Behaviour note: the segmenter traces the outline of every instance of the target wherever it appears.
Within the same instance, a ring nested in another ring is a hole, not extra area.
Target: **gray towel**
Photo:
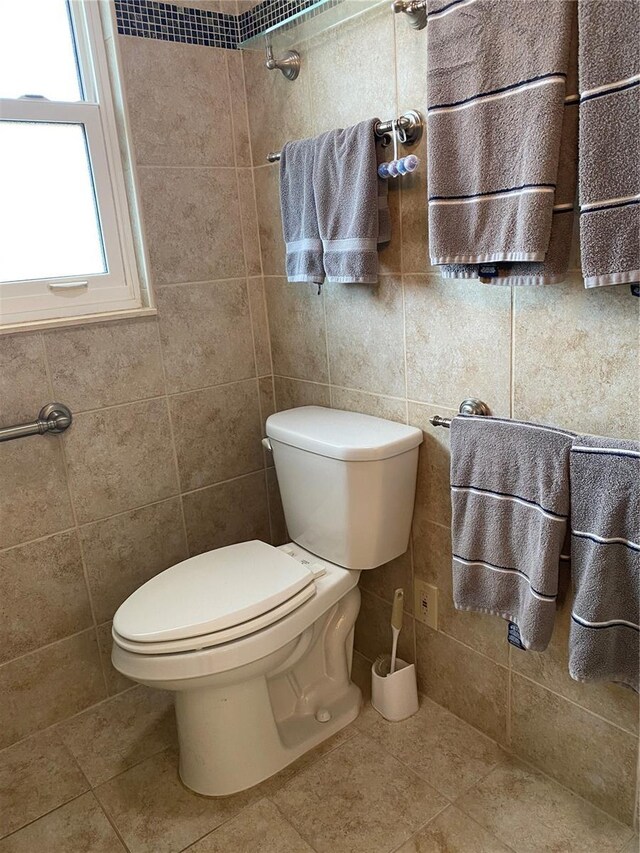
[[[586,287],[637,282],[640,278],[640,50],[640,6],[636,0],[578,0],[580,40],[580,164],[579,168],[581,256]]]
[[[572,498],[571,515],[571,556],[574,597],[569,644],[569,673],[577,681],[612,681],[628,685],[637,691],[639,687],[640,577],[640,442],[585,436],[578,436],[572,446],[570,468]]]
[[[459,0],[453,3],[429,0],[427,29],[429,231],[431,264],[493,264],[501,262],[542,262],[546,258],[551,236],[574,8],[572,3],[551,3],[541,0],[506,4],[504,0]]]
[[[451,464],[453,575],[454,602],[457,609],[495,614],[517,625],[524,648],[541,651],[546,648],[553,630],[558,590],[558,567],[566,532],[569,509],[569,452],[574,435],[566,431],[512,420],[458,415],[451,423]]]
[[[287,142],[281,151],[280,166],[280,191],[283,233],[286,246],[286,271],[288,282],[310,282],[320,284],[324,281],[324,273],[322,243],[319,235],[313,179],[313,162],[315,150],[315,139],[305,139],[300,141]]]
[[[378,262],[377,245],[390,237],[388,217],[380,219],[379,212],[384,210],[384,188],[380,188],[377,170],[376,137],[373,130],[378,119],[370,119],[349,128],[330,131],[317,138],[315,146],[313,177],[318,223],[324,252],[323,261],[327,282],[348,282],[375,283],[378,279]]]

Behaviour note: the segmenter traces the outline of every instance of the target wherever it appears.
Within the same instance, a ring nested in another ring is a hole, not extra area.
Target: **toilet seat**
[[[315,594],[315,573],[307,566],[281,550],[256,540],[225,547],[190,558],[158,574],[133,593],[120,607],[114,616],[113,627],[114,640],[123,648],[142,654],[159,654],[198,649],[231,641],[266,627],[298,607]]]
[[[156,655],[180,652],[196,651],[236,640],[245,637],[271,625],[299,607],[316,593],[315,584],[309,584],[308,586],[279,606],[258,617],[230,628],[215,632],[177,640],[171,640],[163,642],[136,642],[128,640],[120,635],[113,627],[112,634],[114,641],[122,648],[138,654]]]

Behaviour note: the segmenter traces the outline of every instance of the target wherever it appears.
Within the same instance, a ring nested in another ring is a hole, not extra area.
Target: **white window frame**
[[[129,205],[126,188],[102,25],[98,3],[91,0],[71,0],[70,5],[84,101],[63,102],[37,98],[0,99],[0,119],[12,121],[32,121],[79,124],[83,126],[93,177],[97,209],[102,235],[107,273],[0,283],[0,332],[46,325],[64,325],[63,321],[98,319],[117,312],[153,313],[143,303],[134,246]]]

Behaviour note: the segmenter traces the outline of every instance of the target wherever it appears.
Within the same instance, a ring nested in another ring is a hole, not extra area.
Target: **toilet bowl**
[[[150,579],[122,604],[114,616],[112,661],[116,669],[136,682],[174,692],[180,752],[180,777],[188,788],[209,796],[226,796],[260,783],[351,722],[359,713],[362,695],[351,679],[354,627],[360,605],[359,572],[382,564],[406,551],[413,507],[420,430],[370,417],[313,406],[272,415],[266,426],[279,480],[291,543],[277,548],[260,541],[243,542],[192,557]]]

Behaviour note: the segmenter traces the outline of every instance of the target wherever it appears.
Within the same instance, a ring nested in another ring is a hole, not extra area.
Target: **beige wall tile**
[[[223,826],[188,848],[188,853],[227,853],[231,850],[236,849],[245,853],[258,853],[267,849],[275,853],[313,853],[313,850],[282,815],[270,800],[265,799],[245,809],[236,817]]]
[[[484,400],[494,414],[510,415],[510,288],[484,286],[472,281],[444,281],[436,276],[404,276],[407,349],[407,385],[409,398],[426,401],[457,409],[463,399],[474,397]],[[437,318],[437,324],[424,322],[426,317]]]
[[[307,55],[303,57],[304,68],[298,79],[292,82],[285,79],[283,75],[276,71],[268,72],[264,66],[264,51],[243,51],[248,103],[252,153],[254,166],[265,165],[267,152],[280,150],[286,141],[311,135],[308,96],[308,87],[311,79]],[[278,177],[278,166],[272,164],[267,167]]]
[[[634,814],[638,739],[633,736],[520,676],[512,674],[511,723],[513,751],[560,782],[625,823],[632,824]],[[598,749],[584,748],[586,744],[598,744]]]
[[[109,695],[114,695],[132,687],[134,683],[116,670],[113,666],[111,660],[111,656],[113,644],[112,633],[112,624],[110,620],[109,622],[97,627],[97,634],[100,658],[107,688]]]
[[[163,499],[177,493],[178,487],[170,440],[170,431],[166,400],[160,399],[129,404],[95,412],[79,414],[74,420],[74,424],[64,437],[69,478],[78,522],[84,523]]]
[[[0,552],[0,662],[6,661],[87,628],[93,624],[76,531],[58,534],[41,540]]]
[[[33,736],[0,752],[0,837],[16,830],[85,791],[89,788],[89,784],[71,754],[55,734],[48,732]]]
[[[125,853],[125,849],[92,793],[89,792],[34,822],[0,844],[1,853],[28,853],[45,850],[49,853],[70,853],[70,851],[91,851],[91,853]]]
[[[286,376],[318,382],[328,382],[328,372],[323,297],[318,295],[314,286],[307,283],[288,283],[284,278],[265,278],[265,285],[274,372]]]
[[[121,603],[142,584],[163,570],[187,558],[188,554],[179,498],[172,499],[125,513],[81,527],[79,531],[87,574],[96,620],[100,623],[110,620]]]
[[[7,746],[31,733],[64,719],[105,698],[105,690],[95,632],[91,629],[48,646],[0,666],[0,693],[5,699],[0,705],[0,747]]]
[[[235,154],[235,159],[237,167],[248,167],[252,165],[249,129],[249,120],[247,108],[247,98],[243,64],[243,53],[239,51],[225,50],[227,62],[228,82],[231,101],[231,112],[233,132],[233,143]]]
[[[34,420],[42,407],[49,402],[50,392],[47,378],[41,337],[39,334],[17,335],[0,336],[0,425],[9,426],[18,423]]]
[[[369,13],[365,23],[367,44],[387,47],[379,50],[363,50],[363,21],[357,18],[319,36],[306,46],[309,79],[313,81],[311,87],[312,135],[338,127],[348,127],[360,121],[377,116],[383,120],[396,117],[397,111],[393,44],[394,38],[394,20],[388,9],[384,8],[374,13]]]
[[[228,168],[192,169],[144,167],[138,170],[142,208],[153,280],[159,284],[204,281],[235,278],[245,274],[236,171]]]
[[[270,340],[265,298],[264,283],[262,278],[249,278],[248,284],[253,330],[256,366],[258,376],[264,376],[272,373]]]
[[[430,417],[436,414],[445,417],[453,417],[455,410],[409,403],[408,410],[408,423],[423,430],[424,440],[420,447],[416,492],[416,504],[415,517],[423,521],[432,521],[449,527],[451,520],[450,475],[450,444],[449,429],[432,426],[429,421]]]
[[[465,815],[451,804],[432,821],[419,831],[396,852],[399,853],[467,853],[475,849],[484,853],[511,853],[510,849],[485,830],[476,822]]]
[[[364,735],[358,734],[295,777],[272,798],[276,806],[318,853],[368,853],[372,851],[393,850],[446,805],[446,800],[422,779]]]
[[[504,758],[504,753],[494,742],[434,702],[425,697],[420,697],[420,707],[417,713],[406,720],[396,723],[389,723],[371,706],[367,707],[358,719],[357,726],[370,737],[427,781],[448,799],[453,800],[489,773],[494,766]]]
[[[275,375],[274,380],[277,412],[302,406],[312,405],[330,407],[330,387],[326,385],[296,380]]]
[[[75,759],[92,786],[106,781],[148,757],[177,744],[173,695],[165,691],[155,690],[140,685],[59,725],[55,730]]]
[[[55,398],[63,401],[70,407],[73,413],[160,395],[165,392],[156,320],[151,318],[88,325],[53,331],[44,335]]]
[[[416,622],[417,665],[419,688],[431,698],[488,735],[500,743],[506,743],[507,714],[508,670],[443,634]]]
[[[398,16],[395,27],[396,73],[398,92],[398,105],[399,113],[411,109],[418,110],[426,117],[428,104],[426,83],[427,73],[427,52],[425,48],[425,39],[407,24],[406,20],[402,20],[403,16]]]
[[[266,421],[271,414],[275,412],[275,394],[273,376],[264,376],[258,380],[261,420],[264,435],[266,434],[264,427]],[[273,464],[271,457],[267,457],[271,460],[269,464]]]
[[[457,801],[457,806],[518,853],[539,853],[543,851],[561,851],[565,853],[585,853],[592,850],[601,853],[615,853],[624,842],[628,833],[627,829],[582,799],[546,777],[516,762],[500,763],[486,778]]]
[[[511,665],[513,670],[540,684],[623,728],[633,733],[638,733],[639,702],[638,696],[634,691],[615,684],[597,683],[584,684],[573,680],[568,674],[568,652],[571,600],[567,597],[556,614],[554,630],[550,643],[544,653],[526,652],[513,647],[511,653]]]
[[[640,384],[638,378],[639,338],[638,334],[639,302],[631,298],[627,287],[602,287],[585,290],[579,281],[548,288],[515,288],[514,368],[514,417],[558,425],[574,431],[633,438],[639,438]]]
[[[127,101],[133,148],[137,162],[142,165],[179,166],[211,166],[221,162],[221,152],[219,128],[230,128],[231,117],[226,65],[226,51],[173,42],[120,36],[118,40],[122,66],[123,85]]]
[[[390,624],[392,604],[365,590],[361,590],[361,608],[356,622],[354,646],[363,656],[374,661],[380,654],[391,654],[392,633]],[[403,620],[403,624],[398,643],[398,657],[411,664],[415,660],[414,643],[414,625],[413,618],[405,613]]]
[[[74,522],[66,485],[61,443],[68,435],[68,431],[66,436],[35,436],[17,441],[0,443],[0,505],[0,547],[7,547],[70,527]]]
[[[256,796],[246,792],[227,797],[218,798],[197,796],[182,785],[177,773],[177,755],[170,751],[165,751],[148,759],[98,787],[95,792],[98,799],[109,814],[129,848],[137,853],[173,853],[181,850],[233,816]]]
[[[430,265],[428,250],[428,223],[426,172],[426,138],[417,145],[412,152],[417,154],[421,161],[419,168],[414,172],[402,178],[401,191],[402,258],[402,269],[404,274],[411,273],[424,273],[430,270],[435,271]]]
[[[421,506],[416,508],[413,529],[415,578],[424,580],[438,587],[438,629],[491,658],[498,663],[508,666],[509,654],[509,646],[507,642],[507,623],[498,617],[477,613],[456,610],[453,601],[451,538],[451,531],[447,528],[425,520]]]
[[[256,374],[252,340],[251,321],[246,279],[232,280],[158,288],[157,299],[159,314],[159,325],[167,383],[169,394],[248,378]]]
[[[331,382],[341,386],[394,396],[405,396],[403,296],[401,279],[382,275],[377,285],[347,284],[330,283],[325,286],[327,341]]]
[[[191,490],[232,478],[263,468],[264,464],[261,442],[261,430],[258,392],[256,379],[187,393],[169,398],[169,402],[182,489]]]
[[[379,245],[378,249],[379,271],[380,275],[391,274],[399,275],[401,271],[402,249],[403,244],[401,226],[401,191],[400,184],[396,182],[390,182],[388,190],[388,203],[391,226],[391,238],[389,242]],[[388,153],[391,149],[387,148],[385,159],[392,159],[393,155]]]
[[[413,576],[410,550],[407,550],[404,554],[385,564],[372,570],[363,571],[360,576],[359,585],[362,590],[366,590],[389,602],[393,602],[394,591],[398,588],[404,588],[404,610],[408,613],[413,613]]]
[[[254,170],[254,178],[263,274],[267,276],[281,276],[285,274],[285,250],[280,209],[279,186],[279,173],[276,166],[270,164]]]
[[[256,201],[254,192],[253,169],[238,169],[238,178],[239,200],[243,239],[244,253],[246,265],[246,275],[251,276],[259,276],[262,271],[259,230],[258,227]]]
[[[264,473],[263,471],[184,495],[183,499],[185,518],[190,554],[194,555],[210,550],[243,541],[258,539],[269,543],[270,537],[268,511]]]
[[[406,404],[404,399],[390,398],[359,391],[334,386],[331,389],[332,407],[341,410],[360,412],[400,423],[406,423]]]
[[[274,468],[269,468],[266,473],[267,481],[267,490],[271,531],[271,544],[277,546],[288,543],[290,540],[287,529],[276,473]]]

